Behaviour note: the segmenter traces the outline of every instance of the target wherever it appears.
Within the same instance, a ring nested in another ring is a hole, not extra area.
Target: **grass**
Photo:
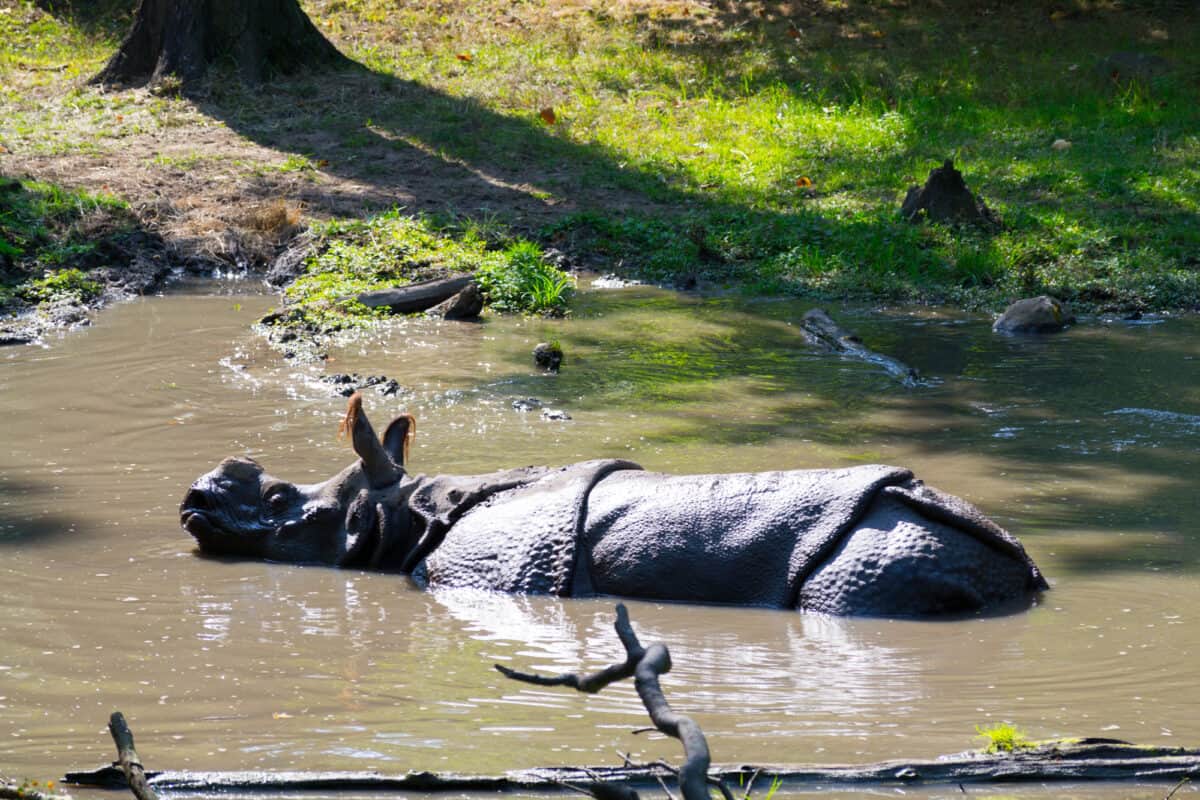
[[[653,279],[695,275],[760,291],[845,293],[966,300],[1047,291],[1087,304],[1147,307],[1196,306],[1200,263],[1200,143],[1196,80],[1200,57],[1188,44],[1200,32],[1196,15],[1173,14],[1171,3],[1032,2],[948,8],[925,2],[795,4],[650,2],[568,4],[566,12],[548,3],[409,3],[397,14],[382,0],[311,2],[316,19],[375,70],[464,98],[605,156],[589,176],[669,206],[649,212],[594,208],[560,221],[546,235],[573,240]],[[1000,211],[1006,229],[996,236],[939,227],[912,228],[895,212],[904,191],[948,155],[955,157],[971,185]],[[1142,50],[1172,63],[1161,74],[1130,80],[1101,73],[1101,56],[1121,50]],[[448,153],[482,161],[516,142],[451,142]],[[553,126],[537,118],[546,106],[555,109]],[[1072,142],[1066,150],[1051,147],[1058,138]]]
[[[288,314],[280,320],[289,325],[299,324],[326,333],[363,324],[387,315],[387,309],[371,309],[350,298],[359,293],[401,285],[451,273],[476,273],[487,304],[499,311],[541,314],[564,313],[569,290],[569,276],[545,262],[540,246],[520,239],[497,250],[473,228],[460,229],[446,225],[440,226],[428,217],[406,215],[398,209],[363,219],[335,221],[316,227],[316,251],[308,258],[303,274],[286,289],[285,297]]]
[[[347,90],[348,77],[312,76],[250,93],[214,84],[201,107],[239,134],[283,152],[257,174],[371,175],[389,152],[424,152],[430,162],[500,177],[525,198],[561,209],[534,223],[513,214],[503,224],[540,242],[587,255],[599,267],[657,280],[698,280],[759,293],[811,294],[995,306],[1015,296],[1047,291],[1088,308],[1200,308],[1200,51],[1200,17],[1172,0],[1027,0],[998,4],[919,0],[786,2],[669,0],[527,0],[411,0],[306,0],[303,5],[320,29],[369,71],[356,94]],[[108,3],[108,13],[45,15],[28,2],[0,1],[0,38],[15,37],[0,59],[0,141],[41,152],[112,152],[134,134],[201,125],[196,104],[179,98],[99,94],[76,83],[110,53],[132,3]],[[901,222],[897,211],[904,192],[949,156],[1006,223],[998,234]],[[1143,75],[1112,75],[1103,57],[1123,51],[1145,52],[1165,65]],[[468,218],[483,215],[465,193],[444,199]],[[304,143],[320,133],[336,141],[326,148]]]
[[[987,727],[977,726],[976,730],[979,735],[986,743],[984,750],[988,754],[1003,753],[1009,753],[1032,747],[1036,744],[1027,738],[1025,733],[1010,723],[998,723]]]
[[[16,300],[34,304],[68,296],[85,303],[101,293],[101,285],[87,277],[80,265],[95,266],[104,259],[102,244],[107,238],[124,234],[133,226],[128,206],[122,201],[109,195],[73,191],[51,184],[33,181],[0,180],[0,310]]]
[[[499,311],[554,315],[564,313],[572,288],[571,277],[547,262],[541,248],[532,242],[520,240],[513,243],[503,250],[500,257],[482,260],[475,272],[481,289],[489,305]]]

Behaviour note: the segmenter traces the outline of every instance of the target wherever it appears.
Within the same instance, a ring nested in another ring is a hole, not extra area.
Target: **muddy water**
[[[1195,492],[1200,431],[1200,321],[1092,324],[1041,342],[993,338],[985,320],[937,313],[839,314],[872,345],[910,362],[933,380],[911,391],[869,366],[813,355],[799,347],[794,327],[801,303],[687,299],[649,288],[586,295],[570,322],[503,320],[477,325],[411,320],[339,347],[326,371],[386,373],[407,387],[399,397],[367,399],[376,420],[406,408],[419,417],[414,470],[460,472],[606,456],[628,457],[654,469],[689,472],[798,468],[880,462],[910,466],[929,482],[969,498],[1022,537],[1055,586],[1038,608],[1014,616],[949,623],[830,619],[787,612],[632,603],[631,613],[641,636],[669,644],[676,668],[664,681],[671,702],[700,720],[721,762],[836,762],[931,756],[974,746],[976,726],[1012,720],[1033,736],[1106,735],[1152,743],[1200,744],[1200,580],[1200,509]],[[449,769],[483,771],[559,763],[613,763],[615,750],[675,758],[674,745],[629,733],[645,721],[631,686],[588,697],[506,683],[490,666],[496,662],[550,671],[595,667],[619,657],[609,602],[418,592],[397,576],[199,559],[177,524],[177,505],[188,482],[226,455],[245,452],[296,482],[324,478],[352,457],[333,435],[344,401],[315,379],[321,368],[296,366],[267,349],[246,329],[273,298],[233,292],[148,299],[108,311],[95,328],[34,348],[0,350],[0,764],[8,774],[45,778],[112,759],[104,724],[113,708],[126,712],[148,765],[181,769]],[[538,376],[527,364],[533,343],[559,337],[569,357],[559,377]],[[510,400],[530,395],[571,412],[571,423],[513,411]],[[1062,791],[1076,797],[1162,796],[1159,787]]]

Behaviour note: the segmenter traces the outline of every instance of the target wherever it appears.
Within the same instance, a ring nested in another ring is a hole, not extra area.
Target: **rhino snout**
[[[211,510],[212,504],[206,492],[194,487],[189,490],[180,506],[180,521],[183,528],[193,536],[199,538],[214,533],[213,527],[204,512]]]

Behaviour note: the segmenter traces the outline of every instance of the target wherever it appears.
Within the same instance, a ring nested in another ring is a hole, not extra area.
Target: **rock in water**
[[[1075,318],[1061,302],[1051,297],[1043,295],[1038,297],[1022,299],[1012,303],[996,321],[993,326],[994,331],[1004,333],[1048,333],[1060,331],[1075,322]]]
[[[539,399],[530,397],[528,398],[522,398],[513,400],[511,405],[514,410],[521,412],[526,412],[537,409],[542,408],[544,404]]]
[[[559,371],[563,358],[563,350],[556,344],[543,342],[537,345],[533,352],[535,364],[542,369],[557,373]]]
[[[917,222],[924,218],[940,223],[970,223],[989,229],[999,228],[1001,223],[998,217],[982,200],[975,197],[967,188],[962,173],[954,167],[952,160],[947,159],[941,167],[933,169],[924,185],[910,187],[901,208],[901,215],[910,222]]]

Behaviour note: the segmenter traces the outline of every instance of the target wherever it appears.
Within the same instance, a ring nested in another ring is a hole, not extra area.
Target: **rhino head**
[[[402,554],[413,545],[406,500],[416,484],[404,471],[405,455],[416,428],[412,415],[401,415],[391,423],[380,440],[362,409],[361,395],[354,394],[338,432],[350,437],[359,459],[329,480],[311,485],[297,485],[271,476],[252,458],[230,457],[193,483],[180,506],[181,526],[194,537],[202,553],[259,558],[292,563],[314,563],[343,566],[378,566],[385,554]]]

